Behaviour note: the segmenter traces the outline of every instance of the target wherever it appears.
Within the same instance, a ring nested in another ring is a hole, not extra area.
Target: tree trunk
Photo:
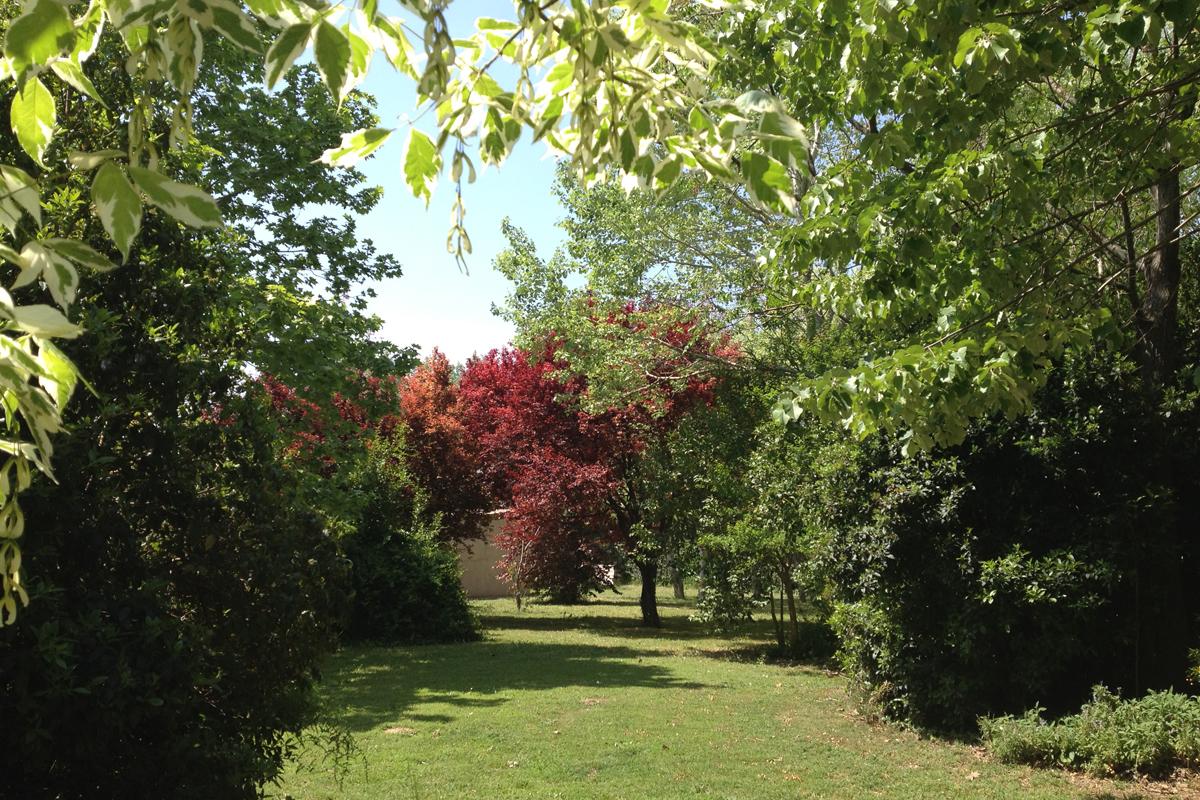
[[[673,561],[670,568],[670,574],[673,590],[673,595],[675,599],[686,599],[684,580],[683,575]]]
[[[773,628],[778,646],[782,650],[785,644],[785,640],[782,623],[782,599],[780,607],[780,617],[776,618],[773,588],[769,588],[768,594],[771,619]]]
[[[1150,491],[1161,494],[1154,526],[1141,534],[1134,580],[1140,585],[1138,619],[1135,691],[1171,687],[1182,689],[1187,666],[1188,621],[1185,609],[1179,519],[1176,507],[1178,490],[1169,425],[1158,410],[1164,393],[1176,374],[1178,353],[1178,293],[1181,269],[1179,240],[1181,219],[1179,168],[1171,167],[1160,170],[1152,194],[1157,213],[1155,250],[1140,261],[1146,288],[1137,313],[1139,367],[1147,402],[1149,434],[1146,438],[1150,461],[1147,477]]]
[[[795,598],[795,584],[789,569],[782,576],[784,589],[786,593],[789,620],[788,639],[788,649],[793,656],[798,655],[800,643],[799,639],[798,616]]]
[[[642,625],[650,627],[661,627],[661,621],[657,610],[656,591],[656,586],[658,574],[658,568],[657,559],[651,558],[643,560],[636,561],[642,581],[640,601],[640,606],[642,614]]]
[[[1178,322],[1178,291],[1181,271],[1179,238],[1181,218],[1179,169],[1174,167],[1160,171],[1153,190],[1153,199],[1157,210],[1155,251],[1143,258],[1141,264],[1146,286],[1136,318],[1140,336],[1138,350],[1143,381],[1148,392],[1157,399],[1174,373],[1176,354],[1176,337]]]

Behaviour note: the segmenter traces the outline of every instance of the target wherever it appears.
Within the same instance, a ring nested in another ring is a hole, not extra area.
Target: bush
[[[827,529],[822,563],[830,581],[843,668],[863,695],[876,703],[885,715],[933,728],[969,731],[978,717],[1017,713],[1039,701],[1056,714],[1078,709],[1095,683],[1159,689],[1183,685],[1187,632],[1161,636],[1173,607],[1194,616],[1198,594],[1169,592],[1171,568],[1193,582],[1200,566],[1194,538],[1181,535],[1194,528],[1195,503],[1194,412],[1174,414],[1174,488],[1155,483],[1156,453],[1145,442],[1144,406],[1126,363],[1102,353],[1062,365],[1028,417],[979,421],[959,447],[907,459],[886,439],[868,440],[848,456],[839,451],[817,457],[817,524]]]
[[[2,795],[29,799],[98,797],[251,798],[280,773],[301,732],[320,717],[314,689],[320,657],[335,647],[335,626],[347,590],[336,545],[312,516],[297,511],[287,499],[287,482],[271,465],[260,426],[249,407],[237,408],[237,421],[229,426],[178,421],[143,426],[144,409],[121,406],[96,417],[93,426],[63,440],[55,470],[71,494],[44,481],[29,492],[25,509],[38,546],[28,551],[31,603],[13,626],[0,629],[0,749],[6,754]]]
[[[461,571],[456,552],[439,538],[439,518],[426,516],[424,494],[414,481],[407,466],[402,428],[390,437],[374,440],[362,472],[359,490],[367,496],[355,530],[346,537],[344,547],[351,564],[353,598],[347,635],[355,640],[394,644],[463,641],[477,638],[477,630],[461,582]]]
[[[1124,700],[1104,687],[1099,685],[1093,689],[1093,698],[1078,714],[1053,721],[1043,720],[1042,709],[1033,709],[1024,715],[980,719],[982,738],[993,754],[1003,762],[1081,769],[1096,775],[1117,775],[1138,774],[1157,778],[1167,776],[1176,768],[1193,768],[1200,764],[1200,699],[1169,691],[1150,693],[1140,699]]]

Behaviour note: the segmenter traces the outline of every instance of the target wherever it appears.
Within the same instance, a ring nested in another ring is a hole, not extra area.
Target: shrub
[[[1167,536],[1166,531],[1187,531],[1198,478],[1190,442],[1197,422],[1190,412],[1169,417],[1176,430],[1174,488],[1155,484],[1156,453],[1144,443],[1143,409],[1127,364],[1099,353],[1093,359],[1068,362],[1044,390],[1028,418],[977,422],[960,447],[906,459],[885,439],[866,440],[849,458],[837,451],[816,457],[817,524],[825,528],[823,561],[836,609],[832,622],[840,640],[842,666],[864,696],[876,702],[885,715],[927,727],[969,730],[977,717],[1017,713],[1039,701],[1056,714],[1078,709],[1095,683],[1160,689],[1183,685],[1186,632],[1168,640],[1155,621],[1170,616],[1172,596],[1184,614],[1195,614],[1197,594],[1171,595],[1166,575],[1171,565],[1193,581],[1199,564],[1194,538]]]
[[[982,738],[993,754],[1002,761],[1040,766],[1061,766],[1100,775],[1137,774],[1162,778],[1177,768],[1193,768],[1200,764],[1200,699],[1170,691],[1152,692],[1139,699],[1123,700],[1103,686],[1093,688],[1093,698],[1078,714],[1051,721],[1044,720],[1040,707],[1023,715],[980,719]]]
[[[1,795],[31,799],[93,797],[251,798],[280,773],[300,732],[319,718],[314,689],[320,657],[335,647],[335,626],[346,592],[336,544],[311,515],[294,510],[282,475],[270,465],[261,426],[244,405],[230,426],[175,421],[143,426],[144,408],[121,406],[62,442],[57,472],[72,494],[43,483],[30,492],[25,509],[40,546],[29,554],[31,603],[16,625],[0,630],[0,739],[6,760]]]
[[[344,548],[351,565],[353,598],[347,632],[351,639],[384,643],[413,643],[463,641],[477,638],[476,627],[461,582],[461,569],[455,552],[439,538],[440,517],[425,514],[426,498],[411,476],[406,460],[402,428],[389,437],[374,439],[357,487],[366,497],[356,529],[345,538]]]

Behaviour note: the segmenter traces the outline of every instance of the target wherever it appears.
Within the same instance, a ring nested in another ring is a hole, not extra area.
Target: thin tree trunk
[[[684,580],[682,572],[678,568],[673,559],[669,570],[673,589],[673,595],[675,599],[686,599]]]
[[[788,647],[793,656],[799,652],[799,633],[797,608],[795,598],[795,584],[789,571],[785,571],[782,577],[787,600],[789,624],[788,637]]]
[[[642,625],[650,627],[661,627],[661,621],[658,613],[656,597],[656,585],[658,574],[658,568],[657,559],[651,558],[643,560],[636,561],[642,581],[640,601],[640,606],[642,614]]]
[[[1160,171],[1153,190],[1153,197],[1157,212],[1155,251],[1141,260],[1141,265],[1146,287],[1136,316],[1140,337],[1138,351],[1143,380],[1150,395],[1157,398],[1174,372],[1176,359],[1176,339],[1178,323],[1178,291],[1181,273],[1179,240],[1181,219],[1180,196],[1180,176],[1177,166]]]
[[[1152,193],[1157,212],[1155,250],[1140,261],[1146,287],[1136,317],[1139,332],[1138,351],[1140,371],[1148,405],[1150,430],[1144,445],[1150,448],[1149,488],[1162,494],[1155,524],[1143,534],[1134,579],[1141,585],[1137,639],[1136,690],[1172,687],[1181,688],[1187,665],[1188,622],[1185,610],[1176,480],[1170,429],[1157,408],[1176,371],[1178,354],[1178,294],[1181,270],[1179,238],[1181,220],[1179,168],[1174,166],[1160,170]]]
[[[779,617],[776,616],[773,588],[769,588],[768,594],[771,619],[773,628],[778,646],[782,649],[784,646],[784,636],[782,624],[782,598],[781,600]]]

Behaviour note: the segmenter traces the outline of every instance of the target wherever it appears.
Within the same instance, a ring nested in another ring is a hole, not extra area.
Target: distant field
[[[717,798],[743,800],[900,798],[1091,798],[1156,796],[1167,790],[1100,782],[1061,773],[991,763],[971,746],[930,740],[888,726],[868,724],[854,713],[841,678],[815,667],[762,664],[747,653],[766,638],[716,639],[687,620],[688,604],[664,601],[664,630],[639,629],[635,595],[628,591],[579,606],[535,606],[518,613],[510,600],[485,601],[475,605],[488,630],[485,642],[464,645],[347,649],[332,662],[325,681],[328,699],[357,738],[362,755],[340,787],[329,773],[293,773],[278,793],[300,799],[485,800],[544,798],[626,800]]]

